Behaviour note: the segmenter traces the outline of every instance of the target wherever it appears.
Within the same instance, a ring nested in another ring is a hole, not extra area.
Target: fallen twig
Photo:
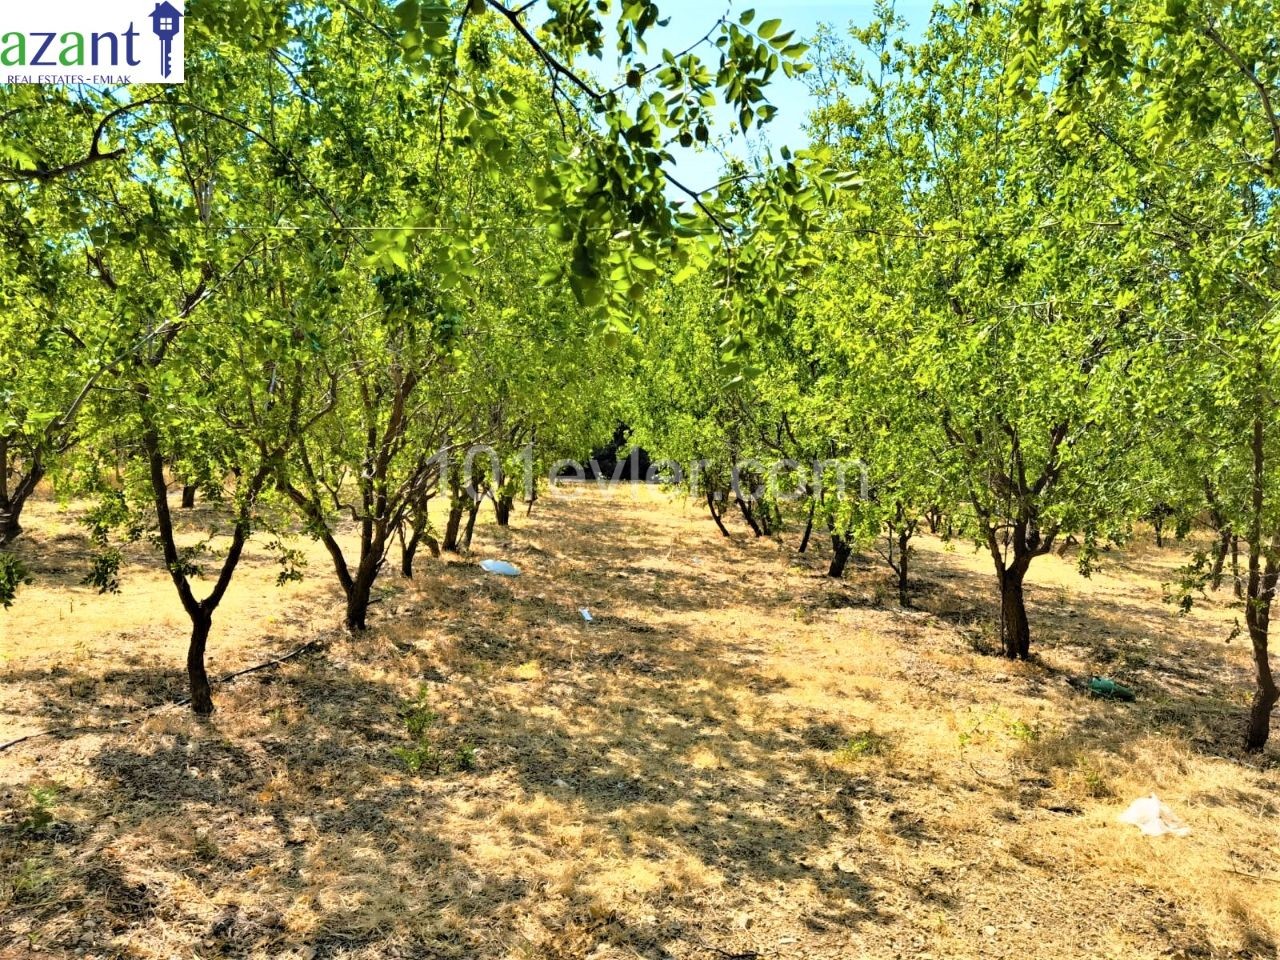
[[[302,645],[284,656],[228,674],[214,681],[214,683],[227,683],[237,678],[276,666],[284,663],[315,647],[320,642],[317,638]],[[172,705],[184,705],[190,703],[190,697],[186,697],[176,701]]]
[[[763,955],[756,951],[750,950],[743,952],[733,952],[708,944],[704,941],[699,940],[698,943],[701,948],[707,951],[718,955],[726,960],[762,960]]]
[[[4,743],[0,745],[0,753],[24,743],[48,736],[101,732],[106,732],[134,724],[167,707],[180,706],[190,703],[190,697],[185,697],[176,701],[166,702],[144,710],[132,717],[103,725],[52,728],[25,735]],[[246,675],[280,665],[293,659],[320,643],[320,639],[314,639],[280,657],[236,671],[214,680],[213,684],[224,684]]]
[[[1228,868],[1223,871],[1225,872],[1250,879],[1268,882],[1280,883],[1280,876],[1270,876],[1252,873],[1235,869]]]

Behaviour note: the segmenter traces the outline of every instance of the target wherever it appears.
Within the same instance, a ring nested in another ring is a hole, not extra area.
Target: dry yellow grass
[[[648,958],[1057,957],[1274,957],[1280,928],[1280,764],[1235,749],[1249,684],[1246,650],[1223,643],[1235,614],[1221,596],[1182,619],[1160,601],[1160,583],[1181,560],[1178,549],[1137,548],[1110,556],[1090,581],[1057,556],[1034,564],[1029,589],[1038,661],[1014,666],[979,651],[992,640],[992,580],[982,555],[925,539],[918,561],[919,609],[898,611],[882,567],[857,563],[843,584],[824,579],[825,558],[742,535],[726,542],[695,507],[651,491],[607,497],[589,489],[570,501],[547,500],[509,532],[482,526],[476,556],[506,556],[525,570],[518,580],[490,578],[472,564],[422,561],[414,583],[387,576],[368,636],[344,638],[324,556],[312,547],[308,581],[279,590],[271,558],[253,550],[216,619],[210,666],[215,675],[277,655],[315,636],[326,642],[294,662],[214,688],[219,711],[208,723],[163,707],[128,729],[37,740],[0,755],[0,957]],[[39,502],[22,548],[42,577],[0,621],[0,739],[52,725],[99,725],[181,695],[185,621],[155,558],[139,547],[119,597],[98,598],[79,585],[86,547],[72,516]],[[1114,820],[1131,799],[1154,790],[1194,827],[1191,837],[1148,839]],[[1066,676],[1106,672],[1139,690],[1138,704],[1094,702],[1066,685]],[[411,775],[397,750],[412,747],[402,713],[419,698],[430,712],[427,767]],[[52,822],[33,830],[41,803]]]

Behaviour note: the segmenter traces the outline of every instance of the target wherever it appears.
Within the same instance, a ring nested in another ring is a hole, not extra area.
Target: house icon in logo
[[[172,70],[172,39],[180,31],[180,21],[183,14],[166,0],[157,4],[151,16],[153,32],[160,38],[162,55],[162,75],[168,79]]]

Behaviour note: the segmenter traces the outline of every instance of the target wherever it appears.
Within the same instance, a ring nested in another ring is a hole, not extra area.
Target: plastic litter
[[[518,567],[506,561],[496,560],[482,560],[479,565],[483,570],[489,573],[501,576],[514,577],[520,576],[520,571]]]
[[[1100,698],[1128,702],[1136,701],[1136,695],[1133,690],[1109,678],[1093,676],[1088,683],[1088,689],[1091,694]]]
[[[1137,826],[1143,834],[1150,836],[1159,836],[1170,834],[1180,837],[1188,836],[1191,832],[1190,828],[1154,794],[1137,799],[1117,818],[1119,822]]]
[[[594,622],[594,619],[588,608],[583,607],[578,610],[583,620],[588,623]]]

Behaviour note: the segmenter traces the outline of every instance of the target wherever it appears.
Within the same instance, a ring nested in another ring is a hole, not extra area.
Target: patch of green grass
[[[854,735],[841,746],[835,750],[834,757],[837,762],[847,764],[855,763],[865,758],[873,756],[881,756],[887,753],[890,745],[887,738],[869,729]]]
[[[454,769],[463,772],[469,772],[475,770],[476,766],[476,755],[475,748],[468,744],[463,743],[454,750],[453,763]]]
[[[971,710],[969,721],[958,733],[959,745],[962,751],[971,745],[988,742],[1002,735],[1027,745],[1038,742],[1041,737],[1041,730],[1037,725],[1009,715],[1000,707],[995,707],[982,714]]]

